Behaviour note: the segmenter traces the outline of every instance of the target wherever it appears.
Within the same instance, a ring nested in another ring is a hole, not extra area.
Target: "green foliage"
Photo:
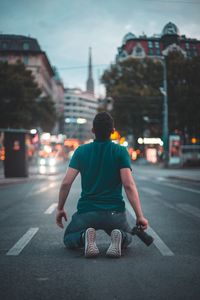
[[[2,128],[22,128],[29,129],[38,126],[45,130],[48,128],[50,131],[53,127],[56,119],[55,111],[53,103],[50,99],[45,99],[40,97],[41,91],[38,87],[31,72],[31,71],[25,69],[25,66],[21,63],[13,64],[11,65],[7,63],[0,62],[0,113],[1,111],[0,126]]]
[[[113,115],[115,119],[116,128],[120,130],[122,134],[133,133],[137,137],[142,135],[147,125],[143,119],[147,116],[151,121],[151,119],[158,123],[161,116],[162,104],[162,97],[159,88],[162,84],[162,66],[160,62],[157,62],[147,58],[142,60],[130,58],[113,66],[108,70],[106,70],[102,77],[102,81],[105,85],[107,91],[107,95],[114,99]],[[152,134],[158,134],[158,130]]]
[[[168,82],[168,91],[169,113],[169,124],[171,132],[177,130],[184,134],[185,133],[189,134],[190,136],[197,135],[200,130],[200,83],[200,57],[195,57],[191,59],[185,58],[180,54],[176,53],[171,53],[167,58]]]
[[[111,65],[110,69],[105,71],[102,77],[102,81],[105,85],[108,96],[113,98],[114,104],[112,113],[116,122],[116,127],[120,130],[122,134],[132,133],[137,137],[143,135],[144,130],[148,128],[152,136],[162,135],[162,116],[163,96],[160,92],[160,87],[163,86],[163,67],[161,62],[150,59],[138,59],[130,58],[115,65]],[[186,133],[190,136],[199,134],[200,128],[200,57],[188,58],[183,57],[179,52],[171,52],[167,58],[168,99],[169,113],[169,125],[170,133],[177,132],[182,133],[184,137]],[[145,122],[146,116],[149,118],[149,122]]]

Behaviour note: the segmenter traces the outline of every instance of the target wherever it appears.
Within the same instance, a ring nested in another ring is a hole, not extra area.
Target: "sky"
[[[100,83],[99,79],[103,72],[109,65],[115,61],[115,57],[117,53],[117,47],[121,47],[122,39],[126,33],[131,32],[138,36],[144,33],[148,36],[161,33],[164,26],[170,21],[177,25],[181,34],[185,34],[188,37],[200,39],[200,0],[90,0],[0,0],[0,32],[4,34],[18,34],[33,37],[37,39],[43,51],[45,51],[50,61],[51,65],[56,66],[63,81],[65,87],[79,87],[85,90],[85,85],[87,77],[88,51],[92,46],[93,71],[93,75],[95,83],[95,91],[97,95],[104,93],[103,87]]]

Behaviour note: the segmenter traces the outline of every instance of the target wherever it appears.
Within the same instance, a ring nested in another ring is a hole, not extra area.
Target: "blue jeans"
[[[98,231],[100,229],[105,231],[109,236],[113,229],[119,229],[122,233],[123,240],[122,241],[122,248],[126,248],[130,244],[132,240],[132,236],[130,233],[131,229],[127,221],[126,214],[125,212],[109,211],[94,211],[78,214],[77,212],[73,215],[70,223],[67,227],[65,232],[63,241],[66,247],[73,249],[80,248],[84,246],[84,240],[83,236],[87,228],[91,227]]]

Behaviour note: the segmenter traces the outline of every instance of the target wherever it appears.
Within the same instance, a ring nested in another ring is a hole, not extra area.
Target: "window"
[[[186,49],[190,49],[190,47],[189,43],[186,43],[185,45]]]
[[[28,65],[28,56],[26,55],[24,56],[23,57],[23,61],[24,65]]]
[[[156,55],[160,56],[160,49],[157,49],[156,47]]]
[[[152,41],[148,41],[148,46],[149,48],[153,48],[153,44]]]
[[[8,58],[7,55],[2,55],[2,57],[0,59],[1,61],[6,62],[7,62]]]
[[[29,43],[25,42],[23,44],[23,50],[29,50]]]
[[[142,52],[141,46],[140,48],[139,45],[136,49],[136,56],[142,56],[143,53]]]
[[[155,47],[156,49],[160,49],[160,47],[159,42],[155,42]]]
[[[3,50],[6,50],[7,48],[7,43],[4,42],[2,45]]]
[[[151,47],[149,50],[149,55],[153,55],[153,49]]]

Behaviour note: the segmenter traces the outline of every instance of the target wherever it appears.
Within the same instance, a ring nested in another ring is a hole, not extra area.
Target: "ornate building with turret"
[[[177,26],[173,23],[169,22],[169,23],[165,25],[161,33],[162,34],[155,34],[149,38],[145,34],[140,36],[136,36],[136,35],[130,32],[125,35],[122,41],[122,45],[118,49],[118,53],[116,57],[116,62],[122,61],[128,57],[141,58],[147,57],[154,58],[160,58],[164,54],[170,51],[177,51],[181,52],[184,56],[188,57],[192,57],[200,55],[200,40],[195,39],[186,37],[185,35],[181,35],[179,30]]]

